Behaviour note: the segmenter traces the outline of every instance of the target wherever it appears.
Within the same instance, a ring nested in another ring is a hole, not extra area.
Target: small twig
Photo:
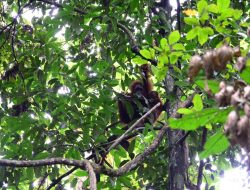
[[[127,34],[130,40],[131,44],[131,48],[132,52],[146,60],[150,62],[152,63],[150,64],[157,65],[157,61],[153,59],[149,59],[144,57],[140,52],[140,49],[138,44],[137,43],[133,33],[124,25],[118,22],[117,25],[118,29],[119,28]]]
[[[132,50],[134,47],[136,52],[137,51],[136,53],[139,53],[139,49],[135,38],[133,33],[124,25],[118,22],[117,25],[120,29],[121,29],[128,35],[131,42]]]
[[[117,121],[109,125],[105,128],[105,131],[109,131],[107,130],[114,127],[121,122]]]
[[[6,36],[4,42],[0,45],[0,49],[2,49],[5,44],[8,40],[10,35],[10,31]],[[0,34],[1,36],[1,31]]]
[[[131,43],[131,48],[132,52],[138,55],[144,59],[150,62],[154,65],[157,65],[157,61],[153,59],[148,59],[141,55],[139,46],[138,45],[135,38],[133,33],[124,25],[118,22],[117,23],[117,27],[119,28],[128,35],[129,38]],[[50,0],[37,0],[35,1],[41,2],[52,5],[59,8],[63,9],[64,7],[63,5],[56,2],[54,2]],[[73,10],[81,15],[86,15],[86,12],[78,8],[74,8]]]
[[[14,58],[14,62],[18,64],[18,63],[15,52],[14,41],[14,37],[16,29],[16,22],[14,22],[14,25],[13,30],[11,36],[11,44],[12,54]]]
[[[206,182],[206,186],[208,183],[207,177],[203,174],[205,173],[202,174]],[[207,190],[206,188],[205,190]]]
[[[14,45],[14,38],[16,30],[16,21],[15,19],[13,30],[11,37],[11,44],[12,54],[14,58],[14,62],[18,65],[18,72],[23,83],[25,91],[26,89],[25,84],[25,80],[23,75],[21,71],[20,70],[19,66],[20,66],[18,61],[17,58]]]
[[[52,181],[52,182],[49,186],[48,188],[47,186],[47,190],[49,190],[53,187],[56,186],[60,181],[61,183],[61,180],[65,177],[66,177],[72,173],[76,170],[78,169],[78,167],[74,167],[67,172],[56,179]]]
[[[49,173],[46,172],[44,176],[39,180],[39,185],[37,190],[40,190],[44,183],[45,183],[47,176],[48,178]]]
[[[94,147],[100,151],[97,152],[101,155],[106,154],[108,153],[105,151],[109,145],[110,145],[115,142],[116,138],[115,140],[109,141],[105,143],[99,144],[101,145]],[[139,133],[140,132],[135,132],[137,133],[134,133],[130,135],[126,135],[123,140],[127,140],[132,138],[138,135]],[[93,153],[89,156],[85,159],[89,160],[95,157],[96,155],[95,151],[94,153]],[[90,148],[90,149],[87,150],[89,151],[94,150],[92,149],[94,148]],[[105,161],[104,159],[103,161]]]
[[[200,160],[200,162],[198,170],[197,185],[197,190],[199,190],[202,183],[203,170],[204,166],[204,161],[202,160]],[[201,143],[201,150],[205,149],[204,148],[204,145],[206,141],[207,135],[207,129],[205,126],[203,129]]]
[[[63,5],[60,4],[54,1],[48,0],[35,0],[38,1],[48,4],[52,5],[58,8],[64,8]],[[78,8],[74,8],[74,10],[73,8],[74,12],[79,13],[77,14],[85,15],[86,13],[86,12]]]
[[[121,142],[127,134],[137,127],[138,124],[142,121],[149,115],[158,107],[162,104],[158,103],[153,107],[139,119],[130,127],[129,128],[126,132],[117,139],[115,141],[109,148],[107,151],[107,153],[109,152]]]
[[[12,26],[15,21],[13,18],[13,21],[7,25],[2,28],[1,27],[0,36],[4,31],[5,30],[9,27],[13,27]]]
[[[20,0],[18,0],[17,5],[18,3],[18,11],[17,15],[13,18],[12,22],[5,26],[1,29],[0,34],[0,36],[2,32],[6,29],[10,30],[12,29],[12,33],[10,33],[11,37],[11,43],[10,41],[11,45],[12,52],[14,59],[14,61],[17,65],[18,63],[18,62],[15,51],[14,42],[14,37],[16,30],[16,26],[18,17],[20,16],[24,8],[28,6],[32,3],[32,0],[30,0],[28,3],[24,4],[21,8],[21,5]],[[20,76],[22,80],[24,85],[24,89],[26,89],[23,75],[22,75],[21,71],[18,71]],[[8,37],[7,37],[3,44],[2,44],[0,48],[2,48],[8,39]],[[13,29],[11,28],[13,27]]]

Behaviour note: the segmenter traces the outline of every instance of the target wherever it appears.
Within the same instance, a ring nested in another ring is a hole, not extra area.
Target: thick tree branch
[[[160,144],[168,128],[168,125],[164,125],[150,146],[144,150],[141,154],[138,155],[133,159],[121,167],[115,170],[113,169],[109,169],[91,162],[85,159],[83,160],[71,160],[63,158],[52,158],[40,160],[22,160],[24,161],[16,160],[12,160],[4,159],[0,160],[0,166],[21,167],[33,167],[46,166],[58,164],[62,164],[72,166],[83,169],[88,171],[89,175],[90,185],[91,183],[90,189],[92,190],[96,190],[96,174],[105,174],[109,176],[120,176],[136,168],[140,164],[152,153],[156,150]],[[180,107],[186,107],[190,105],[192,99],[188,98],[186,101],[180,104]],[[73,172],[74,168],[60,178],[61,179],[67,175]],[[173,114],[172,116],[178,117],[180,115]]]
[[[21,160],[23,161],[18,160],[0,159],[0,165],[3,166],[20,167],[35,167],[53,165],[58,164],[62,164],[72,166],[76,166],[80,168],[85,168],[86,164],[87,163],[90,161],[86,160],[80,160],[82,161],[76,160],[72,160],[64,158],[48,158],[50,159],[32,160]]]
[[[99,154],[102,155],[106,153],[107,154],[105,151],[105,149],[115,142],[116,139],[114,140],[100,144],[101,145],[94,147],[99,150]],[[139,131],[136,131],[136,132],[129,135],[127,135],[122,139],[124,140],[128,140],[138,135],[139,133]],[[93,153],[85,159],[89,160],[95,157],[96,155],[96,154],[94,151]],[[89,150],[88,148],[88,151],[92,151],[93,149],[94,148],[90,148]],[[157,130],[160,130],[162,127],[160,129],[158,128]]]
[[[86,166],[85,164],[87,170],[89,174],[90,188],[90,190],[97,190],[97,183],[96,174],[93,167],[90,162],[86,162]]]
[[[118,145],[124,140],[127,140],[138,135],[138,132],[134,133],[135,134],[128,135],[128,133],[129,133],[135,129],[139,123],[143,120],[150,114],[158,107],[160,106],[160,103],[158,103],[140,118],[131,126],[128,128],[129,129],[122,134],[124,135],[122,135],[116,139],[112,141],[110,141],[106,143],[101,144],[99,147],[95,147],[97,148],[101,148],[101,149],[99,153],[100,154],[104,155],[102,156],[104,157],[114,148]],[[95,158],[95,153],[94,153],[87,158],[88,160],[93,158],[94,156]],[[107,147],[109,147],[108,149],[107,151]]]
[[[154,140],[153,143],[140,154],[138,155],[132,160],[128,162],[120,168],[117,169],[117,170],[102,168],[102,172],[107,175],[112,176],[120,176],[134,169],[146,159],[151,153],[155,151],[155,150],[159,145],[163,138],[168,128],[168,127],[166,124],[159,132],[157,136]]]
[[[31,167],[46,166],[50,165],[61,164],[73,166],[76,166],[83,169],[88,171],[89,175],[90,185],[90,189],[92,190],[96,190],[96,176],[94,170],[95,170],[99,167],[95,164],[91,163],[87,160],[71,160],[63,158],[49,158],[51,159],[35,160],[21,160],[23,161],[17,160],[12,160],[4,159],[0,160],[0,165],[2,166],[21,167]]]
[[[164,125],[151,145],[143,151],[144,152],[138,155],[132,160],[128,162],[120,168],[119,168],[116,170],[102,168],[102,173],[103,173],[110,176],[120,176],[134,169],[145,160],[147,156],[154,152],[156,148],[158,148],[159,145],[162,140],[168,129],[168,125]],[[193,96],[190,96],[187,100],[179,104],[179,108],[189,107],[190,106],[192,102]],[[179,118],[181,115],[177,113],[174,113],[170,116],[172,117]]]

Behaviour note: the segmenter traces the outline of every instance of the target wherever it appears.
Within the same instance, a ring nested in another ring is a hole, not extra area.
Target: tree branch
[[[118,29],[119,28],[127,34],[130,40],[131,48],[132,52],[146,60],[150,62],[154,65],[157,65],[157,61],[153,59],[148,59],[143,56],[140,52],[140,49],[137,43],[133,33],[124,25],[118,22],[117,25]]]
[[[67,172],[62,175],[58,178],[52,181],[52,182],[49,186],[48,188],[47,186],[47,190],[49,190],[56,185],[65,177],[66,177],[72,173],[76,170],[78,169],[78,167],[74,167]]]
[[[164,136],[168,128],[168,127],[166,124],[159,132],[157,136],[154,140],[153,143],[140,154],[138,155],[132,160],[128,162],[124,165],[116,170],[104,168],[102,168],[102,173],[103,173],[109,176],[120,176],[134,169],[146,159],[151,153],[155,151],[156,147],[157,149]]]
[[[197,190],[199,190],[202,183],[203,170],[204,166],[204,161],[202,160],[200,160],[200,162],[198,170],[197,186]],[[201,143],[201,150],[205,149],[204,148],[204,145],[206,141],[207,135],[207,129],[205,126],[203,129]]]
[[[169,127],[166,125],[164,125],[154,140],[153,143],[140,154],[138,155],[132,160],[128,162],[120,168],[117,169],[117,170],[102,168],[102,170],[101,172],[109,176],[120,176],[127,172],[128,172],[134,169],[141,163],[145,160],[147,156],[154,152],[156,148],[158,148],[159,145],[163,138]],[[180,102],[179,108],[189,107],[191,105],[193,96],[190,96],[187,100],[181,103]],[[174,113],[170,116],[172,117],[179,118],[181,115],[177,113]]]
[[[140,54],[140,49],[137,43],[133,33],[124,25],[119,22],[117,22],[117,27],[121,29],[121,30],[127,34],[130,40],[131,48],[132,52],[146,60],[150,62],[154,65],[157,65],[157,61],[152,59],[148,59],[144,57],[144,56]],[[56,7],[61,8],[63,9],[64,7],[63,5],[53,1],[49,0],[36,0],[37,2],[41,2],[52,5]],[[81,15],[85,15],[86,13],[86,12],[78,8],[73,8],[74,12],[79,13]]]
[[[31,0],[27,3],[23,5],[25,6],[21,7],[20,2],[19,0],[18,3],[18,12],[16,16],[14,17],[10,23],[2,27],[0,31],[0,35],[6,30],[11,30],[12,27],[16,24],[17,20],[17,19],[20,15],[25,7],[27,7],[31,4],[32,0]],[[6,41],[1,45],[1,49],[7,40],[6,38]]]
[[[128,130],[123,133],[123,135],[122,135],[117,139],[115,141],[109,148],[107,152],[109,152],[119,144],[120,144],[121,141],[125,138],[127,134],[135,129],[141,121],[142,121],[153,112],[156,108],[160,106],[160,103],[158,103],[147,112],[139,119],[130,127],[129,128]]]
[[[180,16],[181,12],[181,9],[180,0],[177,0],[177,23],[178,29],[181,33],[181,14]]]
[[[115,170],[113,169],[109,169],[99,165],[91,162],[85,159],[83,160],[73,160],[62,158],[53,158],[38,160],[25,160],[21,161],[19,160],[15,160],[1,159],[0,162],[0,166],[21,167],[33,167],[46,166],[58,164],[62,164],[72,166],[83,169],[88,171],[89,175],[90,185],[90,189],[92,190],[96,190],[96,174],[104,174],[110,176],[120,176],[134,169],[146,159],[151,153],[155,151],[158,147],[168,129],[168,125],[164,125],[155,138],[151,145],[133,159],[121,167]],[[181,103],[179,107],[185,107],[189,106],[192,99],[193,98],[188,98],[186,101]],[[74,167],[73,169],[68,172],[60,177],[60,179],[73,172]],[[179,115],[174,114],[171,116],[175,116],[178,117]]]
[[[52,5],[59,8],[64,8],[63,5],[60,4],[54,1],[48,0],[37,0],[35,1],[41,2]],[[81,14],[81,15],[85,15],[86,13],[86,12],[78,8],[74,8],[74,10],[73,8],[74,12]]]
[[[87,160],[71,160],[63,158],[48,158],[50,159],[34,160],[21,160],[23,161],[17,160],[12,160],[4,159],[0,160],[0,165],[2,166],[21,167],[31,167],[46,166],[50,165],[61,164],[73,166],[76,166],[83,169],[88,171],[89,175],[90,185],[90,190],[95,190],[97,189],[96,184],[96,178],[95,171],[93,170],[98,170],[98,165],[95,164],[90,162]]]
[[[93,167],[90,162],[86,162],[86,166],[85,164],[87,170],[89,174],[90,188],[90,190],[97,190],[97,183],[96,174]]]
[[[136,51],[133,53],[139,53],[139,51],[140,51],[137,43],[133,33],[124,25],[118,22],[117,25],[117,27],[123,30],[128,36],[131,42],[132,50]]]

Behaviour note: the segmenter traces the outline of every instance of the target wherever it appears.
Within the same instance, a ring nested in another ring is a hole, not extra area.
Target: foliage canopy
[[[180,5],[178,0],[176,10],[171,10],[170,1],[136,0],[123,1],[115,0],[60,0],[56,1],[46,0],[1,0],[0,5],[0,114],[0,159],[19,160],[37,160],[53,158],[62,158],[78,160],[86,159],[100,165],[101,151],[112,135],[121,136],[124,132],[123,125],[118,122],[117,98],[124,92],[128,92],[132,81],[140,79],[139,65],[150,64],[152,69],[154,88],[161,96],[162,101],[168,106],[154,126],[146,125],[141,133],[137,133],[130,140],[130,146],[127,152],[121,145],[107,154],[103,167],[117,169],[134,159],[155,141],[159,129],[163,128],[164,124],[169,125],[171,129],[167,129],[153,154],[147,156],[145,160],[139,160],[135,168],[119,176],[112,175],[104,169],[96,172],[98,189],[164,189],[171,187],[172,165],[181,163],[183,181],[178,181],[188,188],[201,185],[202,177],[206,189],[216,189],[220,174],[226,170],[241,165],[235,156],[242,153],[238,146],[232,147],[223,131],[228,115],[235,108],[231,106],[220,108],[212,96],[220,91],[219,83],[226,80],[229,85],[241,80],[244,85],[250,85],[250,63],[248,58],[244,71],[240,72],[235,69],[236,57],[232,58],[220,72],[216,72],[212,78],[207,78],[206,71],[201,69],[191,83],[189,74],[190,58],[194,55],[205,55],[207,51],[219,48],[226,44],[232,48],[239,47],[243,58],[249,57],[250,28],[247,32],[250,22],[250,3],[246,0],[214,0],[186,1]],[[89,173],[81,168],[67,165],[51,165],[40,167],[9,167],[0,162],[0,188],[5,189],[49,189],[55,186],[59,189],[68,188],[85,188],[90,186]],[[180,153],[177,146],[184,148],[188,146],[187,161],[173,163],[172,155],[173,151]],[[176,104],[190,98],[193,104],[189,107],[177,108]],[[60,180],[55,180],[68,171],[68,175]],[[172,116],[177,113],[182,114],[181,118]],[[213,170],[211,166],[216,166],[217,170]]]

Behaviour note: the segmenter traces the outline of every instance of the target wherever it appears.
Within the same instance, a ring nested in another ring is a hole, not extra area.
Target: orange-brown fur
[[[157,91],[152,91],[153,87],[152,83],[150,80],[150,68],[148,64],[146,64],[141,66],[142,76],[142,80],[140,81],[137,80],[132,82],[130,86],[130,93],[125,94],[124,98],[118,100],[118,104],[120,120],[121,123],[128,124],[132,121],[140,118],[144,113],[155,105],[160,101],[161,105],[151,114],[150,115],[147,119],[140,124],[140,126],[145,126],[143,125],[147,122],[154,123],[158,118],[162,110],[162,103]],[[130,104],[130,108],[132,108],[133,112],[129,114],[129,113],[126,107],[126,104]],[[139,102],[140,106],[137,106]]]

